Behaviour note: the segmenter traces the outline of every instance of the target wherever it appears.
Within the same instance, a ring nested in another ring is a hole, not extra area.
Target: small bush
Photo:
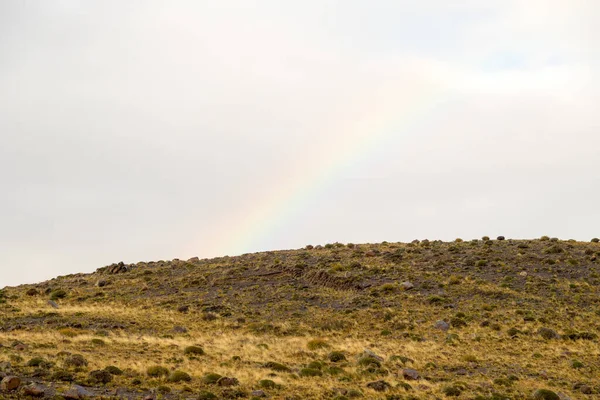
[[[219,398],[214,394],[212,392],[206,391],[202,391],[199,393],[198,400],[214,400]]]
[[[329,361],[334,362],[346,361],[346,358],[343,352],[337,351],[333,351],[335,352],[331,352],[328,356]]]
[[[106,384],[112,381],[113,379],[112,374],[105,370],[98,370],[90,372],[89,377],[89,381],[93,384]]]
[[[67,296],[67,292],[65,290],[61,289],[56,289],[58,290],[55,290],[50,293],[50,300],[54,300],[53,301],[65,298]]]
[[[87,366],[88,364],[87,360],[81,355],[77,354],[75,354],[67,357],[64,362],[65,367],[80,367]]]
[[[323,339],[312,339],[314,340],[310,340],[307,344],[308,349],[313,351],[315,350],[322,349],[330,347],[328,343]]]
[[[277,387],[277,385],[274,381],[266,379],[264,380],[262,380],[258,382],[259,387],[266,389],[273,389]]]
[[[168,376],[169,372],[169,371],[166,367],[155,365],[157,366],[152,366],[147,368],[146,373],[149,377],[153,377],[158,378]]]
[[[221,375],[214,373],[208,373],[203,376],[202,381],[205,384],[213,385],[217,383],[222,377]]]
[[[285,365],[275,362],[268,362],[262,365],[264,366],[262,367],[270,369],[277,372],[291,372],[291,369]]]
[[[534,392],[533,397],[534,400],[560,400],[560,397],[554,392],[550,390],[546,389],[539,389]]]
[[[107,366],[104,370],[108,372],[112,375],[118,376],[123,374],[123,371],[117,367],[113,366]]]
[[[173,383],[186,382],[190,382],[192,379],[190,375],[182,371],[174,371],[168,376],[167,381]]]
[[[107,344],[101,339],[95,338],[91,341],[93,345],[98,346],[104,346]]]
[[[322,376],[323,374],[320,370],[316,369],[308,368],[304,368],[300,370],[299,375],[299,376],[304,377],[311,377]]]
[[[184,353],[186,355],[204,355],[205,353],[202,347],[198,346],[189,346],[185,348]]]
[[[571,364],[571,367],[575,369],[579,369],[584,367],[584,364],[581,362],[577,360],[573,360]]]
[[[599,243],[600,241],[600,239],[598,238],[595,238],[591,239],[591,242],[594,243]]]
[[[43,358],[39,357],[35,357],[35,358],[30,359],[27,364],[27,366],[32,367],[41,367],[45,365],[46,363],[46,362]]]
[[[453,386],[447,386],[441,391],[448,397],[456,397],[461,395],[462,391],[460,388]]]

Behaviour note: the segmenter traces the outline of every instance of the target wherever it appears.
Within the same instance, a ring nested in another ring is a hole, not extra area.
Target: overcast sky
[[[113,262],[216,256],[334,242],[409,241],[413,239],[479,238],[483,235],[528,238],[549,235],[586,241],[600,234],[600,2],[594,0],[451,0],[155,1],[34,1],[2,0],[0,10],[0,287],[44,280],[67,273],[88,272]]]

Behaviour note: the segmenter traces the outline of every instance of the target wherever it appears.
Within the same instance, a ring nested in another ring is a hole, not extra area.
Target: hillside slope
[[[189,399],[232,398],[313,399],[431,399],[453,397],[468,399],[591,399],[600,397],[600,350],[598,336],[600,325],[600,244],[543,238],[535,240],[416,241],[412,243],[336,244],[231,257],[117,264],[98,269],[95,273],[65,276],[37,284],[6,288],[0,292],[0,377],[4,377],[0,398],[25,398],[29,395],[52,398],[140,398]]]

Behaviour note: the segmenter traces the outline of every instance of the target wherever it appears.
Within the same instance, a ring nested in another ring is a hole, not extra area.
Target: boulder
[[[21,382],[20,378],[19,378],[15,376],[5,376],[0,383],[0,391],[8,392],[9,391],[14,391],[20,386]]]
[[[122,262],[118,262],[120,263],[112,264],[106,267],[106,272],[109,274],[115,274],[124,273],[128,271],[130,269]]]
[[[446,323],[448,322],[441,320],[437,320],[434,326],[437,329],[444,331],[448,331],[450,327],[449,323]]]
[[[62,398],[63,397],[68,400],[76,400],[87,399],[92,398],[93,394],[89,391],[83,387],[78,385],[73,385],[68,391],[62,394]]]
[[[32,397],[42,397],[44,396],[47,389],[45,386],[37,383],[33,383],[29,385],[24,387],[23,392],[26,395]]]
[[[404,281],[406,282],[403,282],[399,285],[405,290],[410,290],[414,288],[414,284],[413,283],[409,281]]]
[[[401,371],[404,378],[404,379],[409,380],[418,380],[420,377],[419,372],[413,369],[406,368]]]

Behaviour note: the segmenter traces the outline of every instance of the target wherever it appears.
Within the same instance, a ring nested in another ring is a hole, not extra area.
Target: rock
[[[58,304],[54,301],[52,300],[50,300],[47,302],[48,304],[49,305],[55,309],[58,309],[59,308]]]
[[[587,385],[584,385],[579,388],[579,391],[584,394],[592,394],[594,393],[592,388],[591,387]]]
[[[434,326],[435,328],[440,330],[445,331],[449,330],[450,326],[448,322],[441,320],[437,320]]]
[[[109,281],[103,280],[99,280],[96,284],[96,286],[100,288],[103,287],[107,286],[108,282]]]
[[[0,383],[0,391],[11,391],[15,390],[20,386],[21,382],[21,381],[18,377],[14,376],[5,376]]]
[[[17,351],[23,351],[27,350],[27,346],[26,345],[22,343],[17,343],[19,344],[14,345],[13,349]]]
[[[106,267],[106,272],[109,274],[115,274],[124,273],[128,271],[130,269],[122,262],[120,262],[116,264],[112,264]]]
[[[399,285],[405,290],[410,290],[414,288],[414,284],[413,283],[409,281],[404,281],[406,282],[403,282]]]
[[[199,263],[199,261],[200,261],[198,257],[193,257],[189,259],[186,261],[189,263]]]
[[[252,392],[251,391],[251,396],[256,397],[263,398],[267,397],[267,394],[262,390],[256,390]]]
[[[239,385],[239,381],[235,378],[226,377],[222,377],[217,381],[217,385],[222,387],[226,387],[235,386]]]
[[[525,277],[529,274],[525,271],[523,271],[519,273],[520,276]]]
[[[371,382],[366,385],[366,386],[378,392],[382,392],[385,391],[391,387],[391,385],[383,380],[378,381]]]
[[[402,376],[407,380],[417,380],[421,377],[420,376],[417,370],[407,368],[402,370]]]
[[[380,356],[379,356],[372,351],[368,349],[365,349],[363,353],[359,358],[371,358],[376,360],[380,362],[384,362],[384,358]]]
[[[93,394],[83,387],[78,385],[73,385],[68,391],[62,394],[63,397],[68,400],[77,400],[90,398],[94,395]]]
[[[33,397],[43,397],[47,388],[43,385],[36,383],[32,383],[24,388],[23,391],[25,395]]]
[[[188,331],[186,327],[180,326],[176,326],[173,328],[173,332],[178,333],[187,333]]]

